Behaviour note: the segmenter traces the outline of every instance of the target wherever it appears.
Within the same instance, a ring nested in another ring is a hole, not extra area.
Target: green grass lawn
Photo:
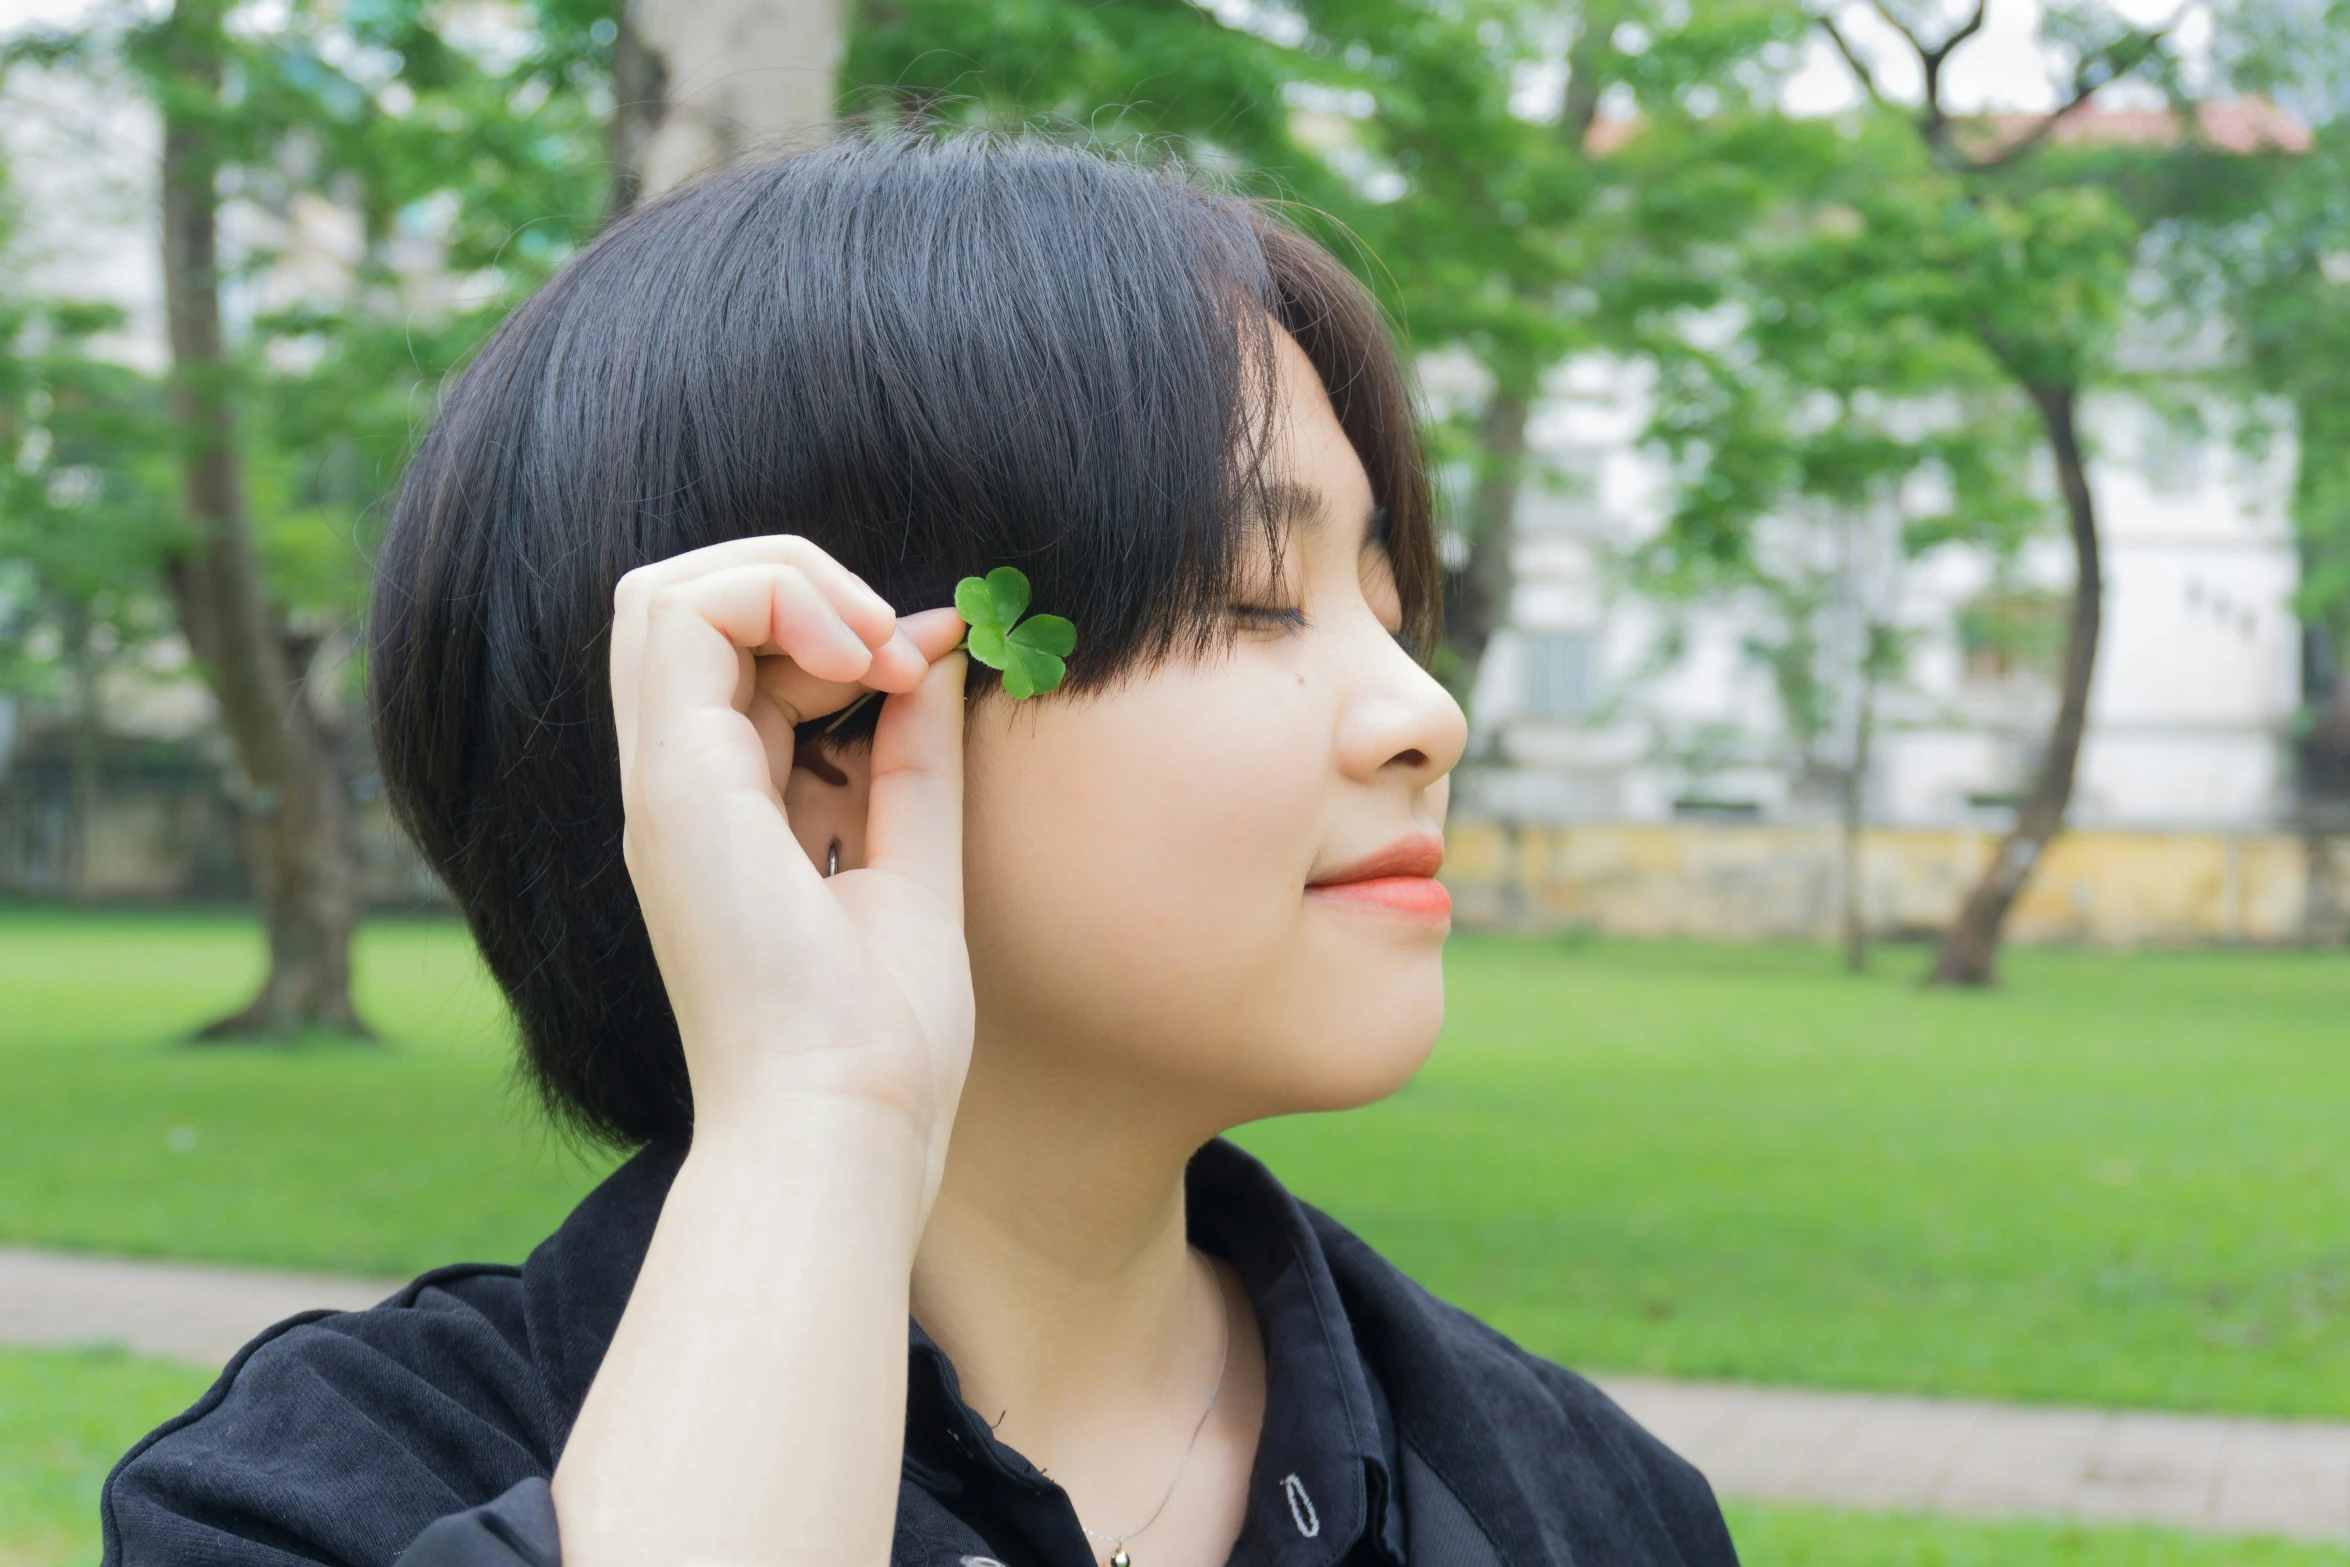
[[[38,1352],[0,1349],[0,1567],[62,1567],[93,1562],[98,1554],[97,1504],[100,1484],[115,1460],[141,1435],[193,1402],[212,1381],[212,1371],[128,1358],[118,1351]]]
[[[1242,1139],[1425,1281],[1542,1351],[1577,1365],[1813,1384],[2350,1417],[2350,955],[2015,953],[2004,993],[1956,996],[1915,988],[1916,952],[1888,954],[1877,977],[1853,982],[1812,949],[1487,939],[1454,944],[1448,1034],[1423,1078],[1385,1106],[1252,1128]],[[360,943],[360,1000],[385,1046],[203,1049],[176,1043],[187,1028],[240,999],[258,971],[258,939],[237,918],[0,913],[1,1241],[403,1274],[458,1258],[515,1258],[556,1222],[601,1166],[548,1134],[512,1081],[497,1001],[453,924],[376,924]]]
[[[1482,939],[1455,942],[1448,1035],[1419,1083],[1372,1111],[1253,1127],[1242,1139],[1421,1278],[1543,1352],[1588,1368],[2026,1398],[2350,1417],[2350,955],[2016,953],[1997,995],[1921,993],[1916,952],[1887,954],[1876,977],[1854,982],[1810,948]],[[385,1045],[199,1049],[177,1043],[189,1028],[241,1001],[259,972],[258,938],[235,917],[0,913],[0,1241],[396,1274],[459,1258],[519,1258],[602,1167],[551,1138],[512,1083],[499,1007],[455,925],[371,926],[359,949],[360,999]],[[59,1509],[92,1492],[107,1455],[201,1387],[202,1377],[121,1359],[0,1355],[0,1567],[87,1540]],[[2344,1559],[2343,1554],[2173,1535],[1741,1508],[1737,1527],[1754,1562],[2210,1567]],[[51,1427],[34,1411],[37,1384],[73,1416]]]
[[[2261,1538],[2204,1536],[2163,1529],[2099,1527],[2037,1522],[1981,1522],[1940,1517],[1867,1514],[1841,1510],[1734,1505],[1726,1509],[1744,1567],[2340,1567],[2350,1560],[2350,1550],[2335,1546]]]
[[[262,945],[250,922],[230,916],[60,915],[0,910],[0,1066],[10,1085],[0,1115],[0,1241],[407,1276],[446,1260],[516,1260],[556,1223],[601,1170],[553,1136],[513,1079],[503,1007],[460,926],[445,922],[378,923],[363,931],[355,958],[359,1006],[384,1037],[382,1046],[185,1046],[187,1032],[247,999],[262,970]]]
[[[1890,954],[1879,977],[1853,982],[1824,953],[1788,947],[1463,941],[1451,953],[1449,1029],[1429,1070],[1397,1099],[1354,1115],[1266,1125],[1244,1139],[1430,1286],[1567,1364],[1764,1381],[2299,1415],[2350,1416],[2350,955],[2015,953],[2000,994],[1923,993],[1912,983],[1923,954]]]

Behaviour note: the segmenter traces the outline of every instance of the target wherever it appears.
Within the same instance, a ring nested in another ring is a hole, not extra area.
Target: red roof
[[[2248,96],[2196,105],[2200,139],[2220,151],[2236,154],[2276,151],[2299,154],[2311,150],[2311,133],[2299,120],[2261,97]],[[2182,139],[2179,117],[2169,108],[2106,110],[2093,101],[2057,122],[2047,139],[2065,145],[2172,145]],[[2039,114],[2005,113],[1986,116],[1971,123],[1988,131],[1991,150],[2008,147],[2031,133],[2045,117]]]

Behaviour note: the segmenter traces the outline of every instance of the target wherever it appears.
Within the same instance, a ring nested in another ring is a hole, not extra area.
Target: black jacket
[[[681,1154],[653,1148],[614,1172],[520,1268],[468,1264],[430,1272],[372,1311],[297,1316],[248,1345],[195,1407],[139,1443],[109,1476],[102,1503],[106,1567],[286,1567],[294,1562],[390,1567],[417,1544],[405,1567],[512,1562],[552,1567],[558,1556],[545,1484],[615,1330]],[[1331,1219],[1290,1199],[1252,1159],[1219,1142],[1194,1162],[1195,1208],[1202,1178],[1249,1181],[1288,1211],[1295,1238],[1377,1396],[1396,1475],[1405,1567],[1735,1567],[1736,1556],[1706,1481],[1585,1380],[1526,1352],[1466,1314],[1436,1300]],[[981,1540],[947,1504],[953,1493],[913,1456],[912,1421],[893,1567],[953,1567],[1004,1551]]]

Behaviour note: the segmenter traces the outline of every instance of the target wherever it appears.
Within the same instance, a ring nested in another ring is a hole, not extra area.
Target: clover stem
[[[820,733],[824,735],[830,735],[880,693],[869,689],[861,694],[835,716]]]

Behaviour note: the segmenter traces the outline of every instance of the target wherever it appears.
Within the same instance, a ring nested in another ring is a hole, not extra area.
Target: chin
[[[1284,1022],[1264,1059],[1280,1062],[1279,1083],[1265,1085],[1277,1107],[1261,1113],[1275,1115],[1352,1109],[1385,1099],[1409,1083],[1427,1060],[1441,1028],[1444,1007],[1443,976],[1436,951],[1422,955],[1387,953],[1380,964],[1356,966],[1322,977]]]

